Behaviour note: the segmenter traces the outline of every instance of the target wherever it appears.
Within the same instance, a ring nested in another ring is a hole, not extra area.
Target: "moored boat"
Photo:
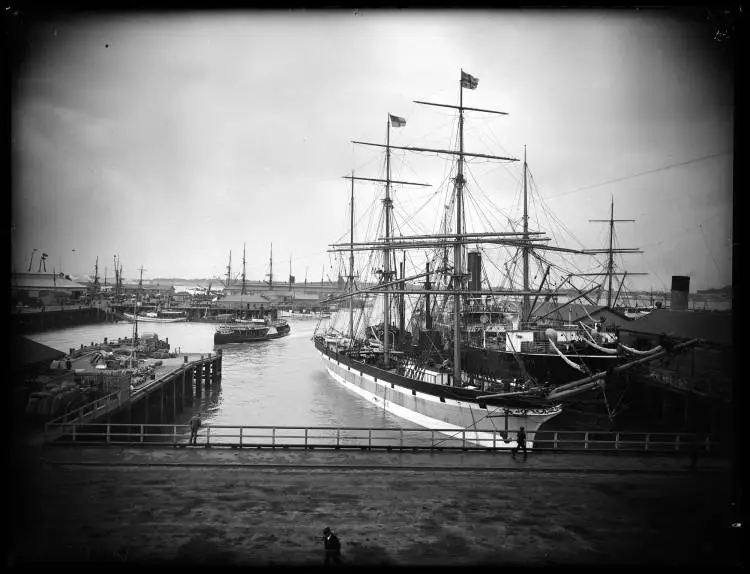
[[[158,312],[148,312],[136,315],[124,312],[122,314],[126,319],[130,321],[147,322],[164,323],[183,322],[187,321],[187,317],[182,311],[160,311]]]
[[[569,324],[554,315],[572,302],[587,297],[595,288],[578,289],[579,295],[563,305],[556,305],[557,293],[544,283],[552,265],[543,260],[547,268],[538,287],[530,286],[529,257],[536,249],[588,255],[602,251],[572,250],[543,243],[550,240],[540,231],[529,231],[526,207],[526,161],[523,157],[524,211],[521,230],[511,224],[509,231],[467,231],[465,213],[465,158],[501,161],[519,161],[514,158],[464,152],[464,111],[499,112],[463,107],[463,91],[476,89],[479,80],[461,71],[459,106],[419,102],[458,110],[457,151],[390,145],[391,129],[406,126],[406,119],[388,114],[386,145],[353,142],[385,148],[385,179],[351,176],[351,230],[349,242],[332,245],[332,252],[349,253],[348,297],[349,301],[348,330],[332,320],[315,331],[314,343],[327,371],[336,382],[395,415],[425,427],[469,432],[466,438],[483,446],[498,444],[512,446],[508,432],[523,426],[531,437],[547,421],[560,413],[567,399],[600,386],[601,373],[632,363],[633,353],[620,344],[617,331],[601,324]],[[442,200],[446,215],[437,233],[394,236],[392,225],[394,215],[391,185],[426,185],[392,179],[390,169],[391,149],[457,156],[452,188]],[[355,179],[385,183],[384,212],[376,240],[354,242],[354,183]],[[494,288],[485,278],[477,252],[466,253],[469,246],[503,246],[520,252],[523,263],[523,288]],[[383,255],[370,261],[374,279],[355,290],[354,250]],[[383,321],[374,326],[366,315],[367,305],[358,306],[356,326],[353,300],[364,294],[377,294]],[[415,265],[411,273],[405,273],[406,252],[412,250],[426,254],[425,267]],[[539,311],[538,297],[554,305],[551,310]],[[406,317],[407,299],[412,308],[412,320]],[[449,223],[449,207],[455,215],[455,226]],[[397,263],[396,252],[404,252],[403,263]]]
[[[217,326],[214,334],[214,344],[256,342],[280,338],[289,334],[291,329],[288,323],[284,320],[256,319],[245,319],[237,318],[230,322],[221,324]]]

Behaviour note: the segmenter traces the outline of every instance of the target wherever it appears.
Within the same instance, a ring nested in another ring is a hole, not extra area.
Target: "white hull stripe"
[[[333,379],[341,385],[372,403],[399,417],[426,428],[455,429],[458,433],[440,433],[448,437],[460,440],[463,435],[464,427],[446,422],[420,413],[378,396],[346,380],[335,372],[335,367],[346,369],[346,367],[339,364],[324,353],[320,354],[327,363],[326,369]],[[466,431],[466,441],[483,447],[514,448],[518,445],[515,440],[504,441],[500,432],[476,431]],[[355,376],[371,381],[380,388],[387,389],[405,394],[396,387],[391,389],[389,383],[374,378],[357,370],[351,370]],[[473,409],[473,403],[463,402],[445,398],[445,404],[463,408],[477,410],[480,417],[485,416],[486,411],[477,407]],[[419,392],[419,399],[442,403],[439,398]],[[527,432],[536,431],[539,426],[555,414],[540,419],[537,428],[527,428]],[[527,447],[532,448],[532,441],[527,441]]]

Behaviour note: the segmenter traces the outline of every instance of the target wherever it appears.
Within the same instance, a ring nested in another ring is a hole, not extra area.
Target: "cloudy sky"
[[[607,218],[613,200],[616,218],[637,220],[616,225],[618,244],[643,249],[645,254],[622,259],[628,271],[649,273],[635,279],[634,288],[669,288],[671,275],[690,275],[693,291],[731,283],[733,127],[733,76],[726,46],[714,40],[711,25],[686,19],[677,13],[589,11],[397,12],[364,10],[323,12],[134,13],[27,20],[12,101],[12,251],[15,270],[27,270],[32,251],[48,253],[47,265],[78,276],[92,273],[96,257],[112,278],[113,255],[118,254],[126,278],[153,277],[207,278],[224,274],[231,249],[233,269],[238,271],[245,243],[248,278],[261,279],[268,271],[272,243],[275,277],[286,278],[290,264],[298,282],[338,273],[327,246],[347,233],[350,184],[341,176],[383,177],[380,149],[351,144],[351,140],[384,143],[388,112],[408,119],[406,127],[391,130],[391,144],[450,148],[454,110],[417,105],[414,99],[456,105],[461,68],[479,79],[477,90],[464,90],[464,105],[508,112],[509,116],[466,115],[467,150],[522,159],[525,146],[538,200],[567,231],[568,246],[598,248],[607,241],[606,226],[588,220]],[[441,217],[441,207],[422,208],[437,192],[447,173],[435,157],[394,151],[392,176],[434,186],[396,191],[402,212],[422,210],[423,227],[403,227],[404,232],[424,231]],[[470,162],[473,192],[508,213],[517,206],[520,163]],[[366,220],[365,206],[383,190],[360,183],[356,190],[358,222]]]

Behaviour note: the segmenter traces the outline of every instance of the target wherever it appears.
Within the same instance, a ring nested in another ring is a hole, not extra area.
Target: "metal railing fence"
[[[388,450],[421,450],[506,451],[517,447],[516,431],[510,429],[508,433],[467,429],[411,429],[355,427],[320,427],[207,425],[199,429],[196,446],[226,448],[273,448]],[[537,451],[639,452],[677,453],[695,451],[702,454],[721,452],[721,443],[716,436],[685,433],[639,432],[546,431],[527,432],[527,448]],[[190,438],[188,425],[164,424],[91,423],[60,422],[47,425],[48,436],[53,437],[47,444],[112,445],[187,446]]]

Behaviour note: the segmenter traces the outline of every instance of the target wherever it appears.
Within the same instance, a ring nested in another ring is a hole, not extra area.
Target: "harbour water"
[[[182,424],[198,410],[206,423],[213,425],[294,426],[339,426],[385,428],[419,428],[413,424],[386,412],[345,389],[328,376],[311,340],[316,324],[314,320],[292,320],[290,335],[280,339],[253,343],[221,345],[223,356],[221,388],[196,400],[192,410],[187,409],[175,423]],[[29,335],[30,339],[67,353],[72,348],[103,341],[105,337],[113,339],[132,336],[133,325],[125,322],[111,324],[100,324],[72,327]],[[172,350],[193,353],[215,352],[213,341],[214,325],[203,323],[186,322],[182,323],[139,323],[139,333],[154,332],[162,339],[168,339]]]

